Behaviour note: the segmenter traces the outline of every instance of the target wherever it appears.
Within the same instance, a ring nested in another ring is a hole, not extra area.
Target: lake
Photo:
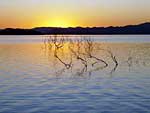
[[[0,112],[3,113],[80,113],[145,113],[150,113],[150,35],[94,35],[78,36],[74,35],[68,36],[69,35],[47,36],[17,36],[0,36]]]

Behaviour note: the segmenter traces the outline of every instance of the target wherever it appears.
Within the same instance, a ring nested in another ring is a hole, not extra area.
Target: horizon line
[[[104,27],[106,26],[96,26],[90,27],[88,26],[84,27],[80,26],[70,27],[58,27],[44,26],[40,26],[28,28],[18,27],[13,27],[15,28],[12,27],[0,28],[0,30],[9,29],[29,29],[42,28],[67,28],[65,29],[70,28],[103,28],[116,27],[120,27],[133,26],[145,24],[150,24],[150,21],[146,21],[148,22],[143,22],[136,24],[132,24],[122,25],[118,26],[120,25],[116,26],[110,26],[112,25],[108,26]]]

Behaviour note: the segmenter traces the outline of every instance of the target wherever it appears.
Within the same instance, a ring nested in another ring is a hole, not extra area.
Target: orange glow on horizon
[[[75,23],[74,23],[71,21],[66,19],[60,18],[56,19],[58,18],[50,20],[49,20],[41,22],[41,23],[42,24],[37,26],[51,27],[64,27],[62,28],[71,27],[75,27],[76,26]]]
[[[150,10],[149,3],[150,5],[150,0],[0,0],[0,8],[1,6],[0,14],[1,18],[0,19],[0,29],[3,28],[24,28],[45,27],[76,27],[80,26],[81,27],[98,27],[117,26],[121,26],[141,23],[148,22],[150,21]]]

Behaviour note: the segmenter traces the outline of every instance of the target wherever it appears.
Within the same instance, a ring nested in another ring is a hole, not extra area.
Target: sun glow
[[[1,7],[0,14],[0,29],[7,28],[24,28],[45,27],[75,27],[79,26],[84,27],[90,27],[121,26],[132,24],[137,24],[141,23],[148,22],[150,21],[150,16],[149,14],[150,10],[149,6],[150,2],[150,0],[119,0],[119,2],[116,0],[62,0],[0,0],[0,9]]]
[[[46,26],[51,27],[65,27],[63,28],[68,27],[75,27],[76,26],[75,23],[74,24],[71,20],[62,18],[56,18],[54,19],[50,19],[45,21],[40,25],[44,26],[42,25]]]

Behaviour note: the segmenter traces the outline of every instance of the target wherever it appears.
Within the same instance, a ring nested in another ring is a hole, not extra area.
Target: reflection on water
[[[53,37],[55,38],[51,37],[50,38],[45,40],[44,43],[44,47],[42,47],[47,51],[48,55],[52,61],[50,62],[56,61],[56,60],[64,66],[65,67],[60,70],[57,72],[61,72],[59,75],[63,73],[67,69],[67,73],[71,73],[71,75],[78,75],[80,76],[86,73],[90,74],[91,76],[92,72],[102,70],[108,67],[110,64],[108,63],[109,59],[114,63],[114,66],[112,70],[111,69],[111,73],[115,71],[116,70],[118,66],[118,62],[115,55],[113,53],[110,49],[103,48],[100,43],[94,42],[90,39],[80,39],[76,40],[61,38]],[[99,58],[102,56],[103,56],[103,58]],[[103,59],[107,57],[109,58],[105,59]],[[71,71],[69,72],[68,71],[69,69]]]
[[[120,67],[129,68],[129,72],[132,67],[138,67],[139,65],[144,67],[148,67],[149,65],[149,53],[150,49],[148,43],[138,44],[119,43],[115,44],[111,43],[105,43],[95,42],[90,39],[91,38],[86,38],[74,40],[65,38],[60,38],[56,37],[49,37],[51,38],[45,40],[43,47],[42,45],[43,50],[45,53],[49,58],[49,63],[53,63],[51,65],[55,64],[56,68],[55,71],[60,74],[58,75],[63,75],[63,73],[73,75],[80,75],[78,76],[85,75],[90,75],[94,72],[96,71],[100,71],[104,70],[109,72],[110,70],[110,74],[112,74]]]
[[[150,43],[110,43],[94,42],[90,39],[79,40],[73,41],[69,39],[61,39],[53,38],[51,39],[46,39],[44,43],[24,44],[0,44],[0,49],[0,112],[5,113],[34,113],[57,112],[82,112],[97,113],[101,112],[122,113],[139,113],[143,112],[145,113],[150,112],[150,75]]]

